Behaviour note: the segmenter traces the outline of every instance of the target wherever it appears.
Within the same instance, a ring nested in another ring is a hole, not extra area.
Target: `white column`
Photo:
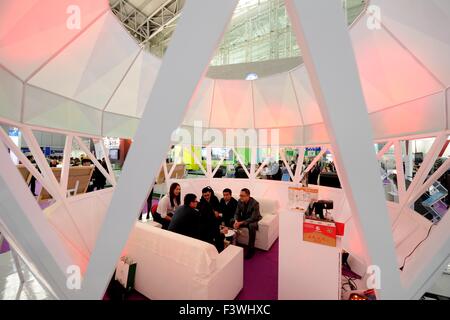
[[[70,160],[72,149],[73,136],[71,135],[67,135],[66,137],[64,151],[63,162],[62,171],[61,169],[60,185],[64,192],[67,192],[68,180],[69,176],[70,164]]]
[[[200,1],[186,1],[183,12],[164,58],[155,83],[126,160],[123,171],[97,239],[83,284],[85,299],[97,299],[101,298],[111,277],[122,250],[135,223],[144,200],[170,144],[170,137],[172,133],[182,121],[184,114],[205,72],[217,46],[237,4],[238,0],[218,0]]]
[[[402,293],[393,240],[387,209],[380,180],[378,165],[373,147],[372,131],[361,87],[353,50],[343,12],[339,1],[319,0],[286,0],[287,8],[311,81],[330,139],[337,165],[340,169],[340,179],[368,255],[369,264],[378,266],[381,270],[381,289],[377,291],[380,298],[387,299],[400,298]]]
[[[6,149],[2,143],[0,144],[0,228],[7,236],[8,240],[13,240],[20,245],[20,252],[28,257],[36,271],[41,275],[50,286],[52,291],[58,298],[66,299],[71,297],[71,292],[67,291],[65,271],[67,267],[73,263],[70,257],[67,253],[55,231],[50,225],[45,216],[32,195],[29,191],[27,186],[19,172],[13,164]]]
[[[405,154],[405,160],[404,158],[405,164],[405,177],[411,181],[412,180],[413,172],[413,161],[414,161],[413,157],[412,146],[412,142],[411,140],[407,140],[406,142],[405,140],[405,147],[407,148],[407,152]]]

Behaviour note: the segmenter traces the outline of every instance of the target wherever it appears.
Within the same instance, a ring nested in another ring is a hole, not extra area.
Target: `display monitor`
[[[414,162],[417,164],[419,164],[423,162],[423,153],[421,152],[417,152],[419,153],[414,153]]]
[[[336,188],[341,188],[341,185],[337,174],[333,172],[323,172],[325,173],[320,173],[320,185],[322,186],[326,186]]]
[[[110,149],[109,152],[109,156],[110,160],[119,160],[119,149]]]

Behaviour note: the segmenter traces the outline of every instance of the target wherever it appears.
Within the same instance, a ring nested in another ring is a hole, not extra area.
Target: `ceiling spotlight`
[[[249,73],[248,75],[247,73],[245,80],[254,80],[258,79],[258,75],[255,73]]]

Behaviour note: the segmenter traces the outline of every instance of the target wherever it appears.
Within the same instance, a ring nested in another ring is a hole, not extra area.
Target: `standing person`
[[[184,204],[177,208],[171,221],[169,225],[168,230],[174,232],[197,239],[201,240],[200,225],[200,216],[199,212],[196,208],[198,203],[196,195],[192,194],[186,194],[184,198]]]
[[[100,170],[96,167],[95,168],[93,175],[94,183],[93,185],[96,190],[100,190],[105,188],[106,182],[106,178]],[[105,171],[109,173],[105,159],[103,158],[101,162],[102,167],[106,170]]]
[[[249,236],[248,249],[245,258],[247,259],[251,258],[254,254],[254,249],[256,237],[256,232],[258,229],[258,221],[262,219],[259,208],[259,204],[254,198],[250,196],[250,190],[246,188],[243,188],[240,193],[240,197],[235,214],[234,223],[233,225],[235,229],[244,228],[248,228],[249,232]]]
[[[37,196],[36,191],[36,179],[34,175],[32,175],[29,183],[30,189],[33,195],[33,196]],[[36,165],[36,163],[33,155],[29,155],[28,157],[27,155],[28,160],[36,167],[39,172],[40,172],[39,168]]]
[[[279,160],[277,170],[276,168],[276,172],[272,177],[272,179],[275,180],[281,181],[282,179],[283,173],[282,169],[283,165],[283,161],[281,160]]]
[[[162,197],[158,204],[156,212],[154,215],[154,221],[158,222],[158,223],[162,224],[163,229],[167,229],[169,225],[173,215],[176,209],[180,206],[181,202],[180,198],[181,192],[181,186],[177,183],[172,183],[169,190],[169,193]]]
[[[154,189],[152,188],[146,201],[147,203],[147,217],[150,217],[151,213],[151,209],[152,205],[153,195]],[[139,218],[139,220],[142,220],[142,218],[145,213],[146,212],[141,212]]]
[[[224,249],[224,235],[221,233],[220,226],[221,219],[219,211],[220,209],[220,205],[218,199],[214,194],[214,190],[209,186],[202,189],[202,197],[199,204],[199,208],[201,220],[202,236],[202,240],[210,243],[215,245],[219,253]]]
[[[320,169],[318,165],[319,164],[315,164],[311,170],[310,169],[308,180],[308,184],[318,185],[318,178],[320,173]]]
[[[232,221],[237,207],[237,201],[233,196],[232,198],[232,193],[231,189],[227,188],[223,190],[223,197],[220,201],[219,211],[222,215],[222,221],[226,227],[233,227]]]

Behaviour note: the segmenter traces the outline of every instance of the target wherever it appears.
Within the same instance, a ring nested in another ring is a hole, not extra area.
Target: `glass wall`
[[[241,0],[238,5],[226,32],[218,49],[211,63],[213,66],[271,60],[301,56],[301,54],[291,27],[290,21],[286,11],[284,0]],[[367,0],[342,0],[342,6],[345,11],[348,24],[352,23],[365,7]],[[168,32],[162,32],[155,37],[149,44],[150,51],[158,56],[162,56],[166,49],[174,28],[170,28]]]

